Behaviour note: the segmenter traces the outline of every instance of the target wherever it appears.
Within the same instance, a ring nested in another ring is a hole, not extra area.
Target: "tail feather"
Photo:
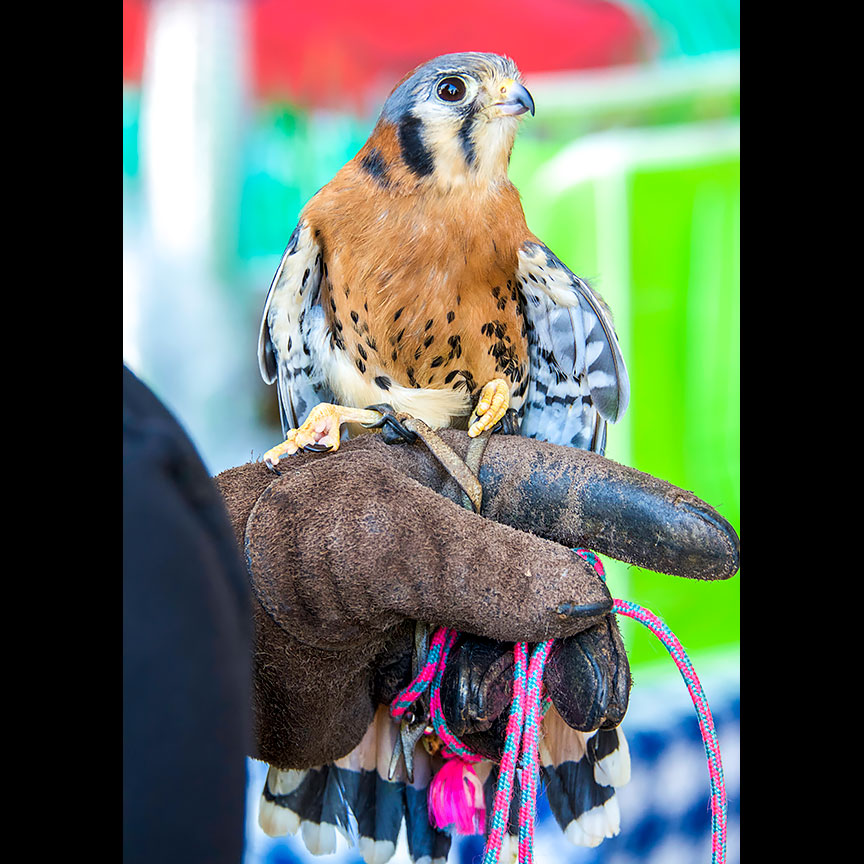
[[[311,854],[316,855],[333,854],[336,850],[336,831],[334,825],[321,822],[316,822],[304,819],[301,823],[301,836],[306,847]]]
[[[620,812],[614,789],[629,781],[629,752],[623,733],[619,729],[582,733],[567,726],[551,705],[543,722],[543,734],[539,747],[541,765],[540,769],[551,811],[568,840],[575,845],[595,847],[605,838],[615,836],[620,830]]]
[[[268,771],[260,802],[258,819],[261,829],[270,836],[277,837],[296,833],[300,825],[300,816],[289,804],[289,797],[308,774],[308,770],[296,771],[281,771],[271,766]]]
[[[390,758],[399,730],[384,706],[380,707],[359,745],[346,756],[329,765],[303,770],[269,769],[260,801],[259,825],[271,837],[299,833],[311,854],[335,852],[337,832],[356,844],[365,864],[385,864],[393,857],[404,817],[409,854],[414,864],[446,864],[452,836],[430,824],[428,813],[429,781],[442,762],[439,756],[431,757],[421,744],[415,750],[413,783],[408,783],[401,761],[392,781],[387,780]],[[539,744],[540,773],[552,813],[567,839],[575,845],[592,847],[620,832],[620,813],[615,790],[630,779],[630,755],[624,732],[619,728],[584,734],[567,726],[553,706],[548,707]],[[518,845],[518,814],[521,790],[517,771],[499,862],[515,861]],[[484,759],[473,767],[484,789],[487,833],[491,824],[499,767]]]
[[[366,764],[361,768],[359,784],[366,794],[355,801],[358,836],[358,849],[366,864],[385,864],[394,854],[403,818],[405,775],[401,763],[392,781],[387,779],[391,754],[398,738],[399,726],[393,723],[386,707],[379,706],[372,724],[374,728],[374,761],[372,751],[366,754]]]
[[[629,746],[623,731],[620,726],[610,730],[600,730],[589,739],[586,754],[594,766],[594,776],[597,783],[606,786],[620,787],[629,782],[631,765],[630,759]]]
[[[299,826],[302,839],[310,853],[317,855],[336,852],[336,831],[352,843],[355,832],[358,850],[366,864],[384,864],[394,855],[403,817],[405,794],[404,768],[400,767],[392,781],[386,780],[390,756],[398,734],[398,727],[391,720],[386,707],[380,706],[357,748],[334,763],[303,771],[284,771],[271,767],[262,794],[259,810],[259,823],[264,831],[272,836],[296,833]]]
[[[259,808],[259,824],[264,832],[271,836],[279,836],[296,833],[299,826],[304,843],[312,854],[325,854],[336,851],[336,829],[347,824],[348,810],[336,789],[331,776],[332,766],[327,765],[306,770],[281,770],[271,766],[268,772]]]
[[[417,864],[445,864],[452,841],[450,835],[431,824],[428,814],[428,796],[430,783],[434,772],[440,767],[441,757],[431,757],[422,745],[416,747],[414,759],[413,782],[405,784],[405,811],[406,837],[410,858]]]

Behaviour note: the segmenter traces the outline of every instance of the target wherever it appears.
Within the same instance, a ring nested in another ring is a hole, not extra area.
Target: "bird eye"
[[[437,87],[437,94],[440,99],[447,102],[455,102],[459,101],[465,96],[466,90],[466,85],[463,79],[455,76],[445,78],[440,81]]]

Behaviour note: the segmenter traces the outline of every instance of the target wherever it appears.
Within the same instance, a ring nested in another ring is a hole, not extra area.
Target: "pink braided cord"
[[[694,705],[706,753],[711,788],[712,834],[712,864],[725,864],[726,858],[727,814],[727,799],[718,739],[711,712],[704,691],[693,666],[681,643],[665,623],[657,615],[633,602],[615,599],[613,609],[616,613],[625,615],[638,621],[652,631],[663,643],[672,657],[687,687]]]
[[[543,673],[554,639],[538,644],[530,656],[528,643],[518,641],[514,646],[514,682],[512,703],[501,760],[491,822],[482,864],[497,864],[506,831],[516,769],[521,768],[521,795],[519,813],[518,864],[533,864],[533,841],[539,769],[538,745],[542,718],[549,701],[543,694]],[[638,621],[651,630],[669,651],[685,682],[695,707],[706,752],[711,788],[712,830],[712,864],[726,864],[727,801],[717,734],[705,694],[689,658],[675,635],[657,615],[633,602],[615,599],[612,610]],[[440,688],[449,652],[458,637],[458,632],[441,626],[434,632],[425,664],[416,677],[394,700],[391,706],[391,716],[398,720],[431,684],[430,708],[431,724],[443,744],[442,753],[445,759],[459,759],[463,764],[463,773],[455,772],[456,781],[462,786],[466,771],[473,776],[470,765],[484,758],[465,747],[447,727],[441,705]],[[604,566],[596,554],[586,549],[575,549],[591,565],[605,582]],[[467,815],[454,821],[482,831],[484,820]],[[433,795],[430,787],[430,818],[438,825],[432,806]]]
[[[524,642],[514,644],[514,659],[515,663],[513,697],[511,711],[507,726],[504,751],[499,764],[499,775],[493,807],[491,825],[484,852],[483,864],[497,862],[508,825],[509,807],[522,735],[526,699],[525,682],[527,671],[527,648]]]
[[[456,631],[451,631],[446,628],[440,627],[434,634],[429,647],[425,664],[416,677],[409,685],[396,696],[391,705],[391,716],[395,719],[400,719],[413,704],[425,691],[436,675],[442,653],[448,653],[457,636]]]
[[[521,762],[522,762],[521,783],[522,793],[519,814],[519,838],[518,861],[533,864],[533,840],[536,810],[536,799],[539,775],[539,761],[538,748],[543,711],[543,702],[541,695],[543,684],[542,676],[546,661],[553,644],[553,640],[548,640],[537,647],[531,657],[528,667],[527,674]]]

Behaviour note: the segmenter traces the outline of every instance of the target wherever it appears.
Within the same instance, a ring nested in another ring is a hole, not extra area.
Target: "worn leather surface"
[[[591,453],[510,435],[492,435],[479,470],[484,499],[480,515],[463,509],[459,487],[422,443],[386,445],[378,435],[365,435],[342,444],[337,453],[300,453],[282,460],[277,477],[261,463],[247,463],[216,476],[247,565],[255,601],[254,700],[258,757],[280,768],[309,767],[344,756],[359,742],[379,701],[388,701],[408,680],[414,620],[452,627],[485,643],[562,639],[549,661],[546,681],[559,712],[578,729],[617,724],[626,709],[629,673],[606,586],[570,547],[583,546],[649,570],[698,579],[724,579],[738,571],[738,537],[724,518],[690,492]],[[465,671],[474,683],[444,705],[450,722],[491,739],[506,698],[504,647],[497,654],[479,651]],[[443,430],[440,437],[464,458],[470,440],[464,431]],[[482,690],[486,660],[498,670]]]

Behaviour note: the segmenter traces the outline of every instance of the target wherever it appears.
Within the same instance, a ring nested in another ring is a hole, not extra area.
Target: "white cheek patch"
[[[479,119],[474,128],[472,135],[476,154],[476,171],[486,182],[490,181],[506,171],[515,136],[520,122],[518,117],[502,117],[491,120]]]
[[[426,145],[432,154],[436,179],[443,186],[450,187],[462,185],[468,180],[468,168],[464,149],[459,137],[459,123],[449,118],[424,126],[424,138]]]

